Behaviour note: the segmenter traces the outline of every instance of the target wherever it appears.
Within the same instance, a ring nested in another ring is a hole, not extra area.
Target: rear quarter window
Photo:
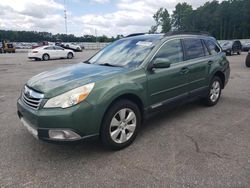
[[[220,51],[220,49],[217,44],[214,44],[216,43],[210,40],[206,39],[204,41],[206,45],[206,46],[208,49],[211,55],[215,55],[219,53]]]

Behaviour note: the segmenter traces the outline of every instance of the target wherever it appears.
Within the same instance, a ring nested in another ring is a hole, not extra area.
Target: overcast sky
[[[154,23],[152,16],[160,7],[167,8],[170,13],[174,10],[175,5],[179,2],[186,2],[196,8],[208,0],[65,0],[66,4],[64,7],[64,0],[0,0],[0,29],[46,31],[54,33],[65,33],[64,16],[64,9],[66,6],[68,19],[68,33],[74,34],[78,36],[85,34],[91,34],[95,35],[95,28],[98,35],[116,36],[118,34],[122,34],[126,35],[130,33],[147,32]]]

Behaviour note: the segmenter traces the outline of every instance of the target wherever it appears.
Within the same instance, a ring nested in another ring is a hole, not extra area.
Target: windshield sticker
[[[144,41],[140,41],[136,43],[136,45],[141,46],[143,46],[148,47],[152,45],[152,42]]]

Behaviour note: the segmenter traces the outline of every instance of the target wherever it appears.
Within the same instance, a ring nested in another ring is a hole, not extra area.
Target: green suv
[[[85,62],[45,72],[31,78],[23,88],[17,103],[18,115],[23,125],[36,137],[43,140],[53,142],[69,142],[81,140],[96,136],[99,136],[104,144],[113,149],[120,149],[132,144],[139,130],[143,118],[149,113],[164,106],[174,105],[180,102],[184,102],[194,98],[201,98],[209,106],[213,106],[218,102],[222,90],[227,83],[230,72],[229,64],[222,50],[213,37],[200,35],[141,34],[137,36],[132,36],[121,39],[110,44]]]

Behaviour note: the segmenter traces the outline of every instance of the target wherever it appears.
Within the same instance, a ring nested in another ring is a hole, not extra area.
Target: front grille
[[[24,104],[29,107],[33,109],[38,110],[42,101],[43,97],[43,94],[37,92],[31,89],[26,86],[25,86],[21,95],[21,98]]]

